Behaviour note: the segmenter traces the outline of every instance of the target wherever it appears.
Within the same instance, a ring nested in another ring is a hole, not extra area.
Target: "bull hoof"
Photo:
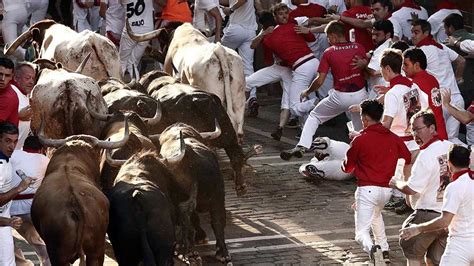
[[[236,193],[238,197],[244,196],[247,192],[247,184],[245,183],[241,185],[237,185],[235,191],[236,189]]]

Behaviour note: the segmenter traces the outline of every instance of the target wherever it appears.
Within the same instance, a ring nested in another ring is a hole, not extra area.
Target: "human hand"
[[[419,19],[419,17],[417,13],[413,12],[410,13],[411,17],[411,21],[410,19],[411,22],[418,21]]]
[[[230,9],[230,7],[223,7],[222,10],[224,14],[228,16],[229,15],[232,13]]]
[[[331,14],[332,14],[336,13],[338,9],[338,5],[331,5],[328,9],[328,13]]]
[[[310,93],[310,92],[307,91],[309,90],[305,90],[301,92],[300,97],[300,102],[303,102],[307,100]]]
[[[262,30],[262,34],[265,35],[272,33],[274,29],[274,26],[270,26],[268,27],[264,30]]]
[[[368,64],[368,60],[364,58],[360,58],[362,57],[356,55],[352,60],[351,66],[355,67],[353,68],[365,69]]]
[[[351,209],[355,211],[357,210],[357,206],[356,202],[353,202],[351,206]]]
[[[25,190],[31,185],[33,184],[33,179],[30,177],[26,177],[28,178],[22,179],[22,180],[18,186],[17,185],[18,191],[19,193],[24,191]]]
[[[408,240],[413,237],[420,234],[421,232],[421,230],[419,226],[415,225],[411,225],[411,226],[406,228],[400,229],[400,238],[404,240]]]
[[[18,112],[20,118],[22,119],[20,120],[30,120],[32,115],[32,113],[31,106],[27,106],[23,108]]]
[[[449,106],[449,105],[451,101],[451,94],[450,90],[446,89],[447,88],[442,88],[441,90],[441,94],[442,102],[443,106]]]
[[[375,84],[374,89],[379,95],[386,94],[389,90],[391,88],[381,85],[376,85]]]
[[[14,217],[16,216],[12,217],[11,217],[9,222],[9,226],[10,226],[15,229],[19,229],[22,224],[22,219],[19,217]]]
[[[348,112],[355,113],[359,113],[360,111],[360,105],[356,104],[354,105],[349,106],[348,110],[350,111]]]
[[[397,189],[396,188],[397,178],[393,177],[392,177],[389,182],[389,187]]]
[[[359,133],[361,132],[355,131],[350,131],[348,135],[349,139],[352,140],[361,134]]]
[[[297,27],[296,25],[294,29],[296,33],[301,34],[306,34],[310,32],[310,28],[304,26],[298,25]]]
[[[336,14],[326,14],[325,17],[330,19],[332,20],[339,21],[341,16]]]
[[[446,45],[451,46],[456,46],[456,44],[460,41],[461,37],[457,38],[453,36],[449,36],[444,42]]]

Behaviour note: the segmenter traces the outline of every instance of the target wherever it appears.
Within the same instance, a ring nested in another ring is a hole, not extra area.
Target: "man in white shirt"
[[[448,226],[449,235],[445,251],[441,259],[440,265],[462,265],[468,266],[474,264],[474,254],[473,250],[474,244],[474,173],[469,170],[469,150],[459,145],[452,145],[448,153],[448,166],[451,173],[452,173],[450,182],[445,191],[443,201],[442,214],[434,219],[424,223],[411,226],[400,230],[400,237],[405,240],[426,232],[437,230],[443,230]]]
[[[208,38],[214,34],[213,42],[220,42],[221,38],[222,22],[223,22],[219,6],[219,0],[196,0],[194,7],[193,26],[203,32]]]
[[[120,43],[121,35],[124,28],[125,22],[125,10],[122,6],[119,0],[101,0],[100,7],[100,14],[103,19],[105,19],[105,25],[106,37],[114,43],[118,47]]]
[[[11,84],[12,89],[14,90],[18,97],[19,103],[18,109],[19,119],[19,138],[15,149],[22,149],[24,144],[25,140],[31,131],[30,126],[30,122],[32,114],[29,102],[29,96],[36,82],[36,71],[34,65],[28,62],[21,62],[17,64],[14,73],[14,80]]]
[[[73,0],[73,21],[74,29],[78,32],[88,29],[88,30],[95,31],[99,30],[101,19],[99,12],[99,2],[87,0]]]
[[[415,211],[404,221],[402,228],[406,228],[415,224],[420,224],[430,220],[440,215],[443,202],[443,193],[449,181],[449,175],[447,161],[447,153],[452,143],[448,141],[442,141],[437,138],[437,132],[435,116],[429,111],[424,110],[417,113],[411,118],[411,127],[412,133],[416,141],[420,146],[420,151],[415,161],[411,170],[411,174],[406,182],[399,179],[392,178],[389,184],[391,187],[399,190],[407,195],[408,202]],[[447,235],[444,229],[440,231],[428,232],[408,240],[400,239],[400,244],[407,260],[408,265],[422,265],[423,258],[426,258],[426,265],[438,264],[444,251]]]
[[[436,41],[441,43],[445,41],[448,36],[445,30],[444,23],[443,24],[444,19],[450,15],[451,14],[457,14],[461,16],[462,16],[461,12],[457,9],[453,8],[442,8],[430,16],[427,21],[430,23],[431,27],[431,34]]]
[[[441,89],[445,88],[450,90],[452,97],[452,105],[460,108],[464,108],[464,101],[457,84],[463,82],[463,75],[465,63],[465,59],[454,51],[446,46],[438,43],[431,37],[431,25],[425,20],[418,20],[413,23],[412,30],[413,35],[412,38],[413,43],[425,53],[427,60],[427,71],[431,74],[438,80]],[[445,110],[443,110],[448,135],[448,139],[452,142],[459,144],[463,144],[458,138],[460,122],[453,117]],[[456,73],[454,73],[452,63],[456,66]]]
[[[11,157],[11,161],[13,173],[12,184],[14,186],[20,183],[22,179],[14,172],[17,170],[22,170],[27,176],[31,176],[35,181],[35,185],[22,192],[16,197],[13,200],[10,209],[10,214],[21,218],[23,222],[21,226],[17,231],[35,250],[39,257],[42,265],[51,265],[49,259],[45,244],[34,227],[30,215],[31,207],[34,195],[37,189],[40,185],[44,176],[49,162],[49,158],[42,154],[43,147],[39,141],[37,136],[29,136],[26,140],[23,150],[15,150]],[[16,246],[15,251],[16,263],[19,265],[24,265],[30,261],[25,259],[20,248]]]
[[[15,225],[15,221],[10,220],[10,210],[11,200],[21,192],[28,188],[32,181],[33,180],[29,177],[21,181],[17,187],[12,187],[12,165],[10,161],[10,157],[14,151],[18,138],[18,128],[14,125],[8,122],[0,122],[0,216],[3,226],[0,226],[0,265],[5,266],[15,266],[14,249],[12,232],[9,225]],[[9,223],[8,223],[4,220],[9,220]],[[5,224],[9,224],[6,227]]]
[[[381,71],[380,64],[380,60],[385,49],[390,48],[394,31],[392,23],[388,20],[381,20],[375,22],[372,30],[372,39],[374,43],[377,47],[374,51],[367,66],[367,70],[369,74],[368,84],[369,94],[369,99],[375,99],[380,95],[374,90],[374,86],[379,85],[386,86],[387,83],[382,76]]]
[[[416,16],[418,19],[422,19],[424,20],[428,19],[428,14],[425,8],[415,4],[413,0],[391,0],[394,6],[397,11],[393,12],[391,19],[392,23],[399,25],[395,26],[394,24],[394,28],[399,28],[400,31],[396,37],[401,40],[410,41],[412,35],[411,30],[412,16]]]

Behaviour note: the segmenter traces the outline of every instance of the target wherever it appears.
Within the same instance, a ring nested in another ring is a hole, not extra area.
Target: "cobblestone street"
[[[354,199],[355,180],[343,181],[324,181],[308,182],[298,172],[299,165],[310,160],[312,154],[306,154],[305,157],[287,162],[279,159],[279,152],[283,149],[291,148],[296,144],[295,129],[285,129],[284,136],[280,142],[274,141],[270,136],[270,132],[275,128],[278,118],[279,101],[275,99],[262,100],[259,116],[255,118],[246,118],[245,133],[245,149],[251,148],[255,144],[263,145],[263,153],[250,159],[248,163],[254,167],[248,170],[248,193],[243,197],[236,197],[228,163],[223,151],[219,151],[226,184],[226,198],[227,216],[226,237],[230,254],[234,265],[278,264],[283,265],[293,264],[306,265],[329,264],[362,264],[368,260],[368,256],[354,240],[354,219],[351,205]],[[390,253],[392,265],[402,265],[404,261],[398,242],[398,231],[405,217],[390,211],[383,211],[384,219],[391,250]],[[214,236],[209,223],[209,216],[205,213],[202,217],[202,224],[210,240],[208,244],[196,247],[206,265],[220,265],[214,258],[215,248]],[[334,123],[320,127],[318,134],[340,140],[347,140],[347,132],[343,115],[339,116]],[[23,244],[28,258],[38,262],[31,249]],[[114,261],[107,257],[105,265],[116,265]]]

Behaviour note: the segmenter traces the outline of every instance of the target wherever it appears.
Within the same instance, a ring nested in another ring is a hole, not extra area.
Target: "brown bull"
[[[114,142],[101,141],[94,137],[84,135],[72,136],[65,139],[45,139],[40,132],[40,140],[46,146],[59,147],[54,153],[49,164],[42,184],[37,191],[32,204],[31,215],[35,227],[46,244],[51,263],[55,265],[68,265],[79,258],[88,265],[102,265],[104,260],[105,239],[109,218],[108,214],[109,202],[101,191],[98,183],[100,174],[99,169],[99,152],[97,148],[111,149],[121,147],[128,140],[128,129],[126,129],[122,140]]]

